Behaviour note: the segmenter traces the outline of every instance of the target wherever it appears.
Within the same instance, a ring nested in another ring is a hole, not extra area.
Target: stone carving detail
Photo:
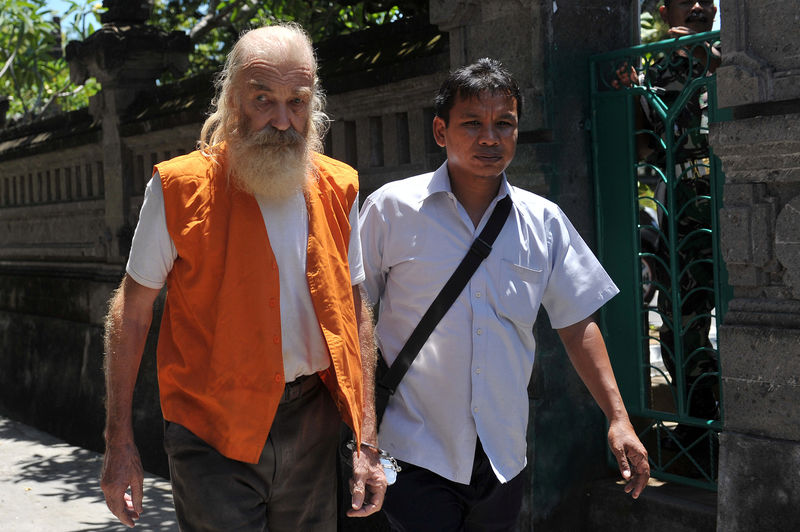
[[[800,196],[795,196],[782,210],[777,218],[775,234],[775,251],[778,259],[786,270],[784,281],[792,290],[794,299],[800,299]]]
[[[721,29],[724,46],[723,65],[718,71],[719,97],[720,108],[771,101],[787,100],[800,97],[800,74],[796,67],[799,56],[800,34],[796,30],[796,2],[785,1],[771,3],[769,9],[764,9],[757,3],[740,0],[731,0],[725,4],[725,22]]]
[[[111,0],[103,0],[103,6],[107,11],[101,15],[101,23],[112,23],[117,25],[134,24],[144,24],[149,17],[151,6],[149,1]]]
[[[771,196],[765,185],[753,183],[731,183],[725,185],[724,207],[720,212],[720,250],[729,273],[728,283],[737,287],[759,287],[768,281],[769,275],[778,269],[775,263],[773,246],[774,238],[774,224],[776,208],[776,198]]]
[[[121,113],[139,93],[152,91],[155,87],[155,80],[165,70],[178,77],[188,68],[188,55],[193,47],[188,35],[181,31],[166,32],[145,23],[151,7],[149,2],[143,0],[136,2],[124,2],[120,0],[105,0],[104,5],[108,11],[102,15],[103,26],[83,41],[70,41],[66,47],[65,56],[70,68],[70,79],[77,84],[83,84],[88,77],[94,77],[102,84],[103,92],[94,99],[99,101],[108,99],[110,90],[116,91],[111,107],[116,107],[113,112]],[[92,112],[97,119],[103,110],[95,107],[109,107],[109,102],[100,103],[94,102]]]

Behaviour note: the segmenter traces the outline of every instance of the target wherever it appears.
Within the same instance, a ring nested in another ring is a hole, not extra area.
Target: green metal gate
[[[723,319],[729,295],[726,272],[718,248],[718,219],[724,178],[719,161],[708,144],[708,123],[722,119],[717,107],[712,48],[718,39],[718,31],[597,55],[591,61],[593,151],[599,256],[622,292],[603,308],[602,322],[612,362],[626,406],[649,453],[654,477],[716,490],[718,438],[723,416],[719,353],[714,332]]]

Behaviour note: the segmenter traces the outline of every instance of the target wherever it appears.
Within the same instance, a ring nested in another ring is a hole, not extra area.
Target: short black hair
[[[476,97],[483,92],[488,92],[492,94],[507,94],[516,100],[518,117],[522,116],[522,98],[519,85],[509,71],[505,69],[500,61],[488,58],[482,58],[472,64],[460,68],[451,73],[441,86],[434,100],[434,111],[436,116],[444,120],[446,125],[449,121],[449,113],[455,103],[457,96],[465,99]]]

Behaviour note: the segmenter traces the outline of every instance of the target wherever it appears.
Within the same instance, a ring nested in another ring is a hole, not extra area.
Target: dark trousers
[[[337,488],[336,463],[340,418],[328,391],[315,375],[306,379],[315,379],[315,385],[301,394],[284,395],[258,464],[250,464],[226,458],[182,426],[168,422],[165,429],[165,449],[168,455],[175,507],[181,530],[186,532],[217,531],[335,531],[337,522],[336,492]]]
[[[402,469],[395,484],[389,487],[383,507],[394,532],[447,532],[466,531],[471,532],[508,531],[515,526],[521,507],[524,475],[520,473],[508,483],[501,484],[492,469],[488,458],[478,441],[470,484],[466,485],[448,480],[426,469],[407,463],[401,462]]]

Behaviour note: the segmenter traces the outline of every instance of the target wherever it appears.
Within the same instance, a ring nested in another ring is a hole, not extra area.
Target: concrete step
[[[609,479],[595,482],[588,488],[589,511],[587,531],[596,532],[626,531],[647,532],[716,532],[717,494],[707,490],[663,482],[654,478],[636,501],[622,490],[622,482]]]

